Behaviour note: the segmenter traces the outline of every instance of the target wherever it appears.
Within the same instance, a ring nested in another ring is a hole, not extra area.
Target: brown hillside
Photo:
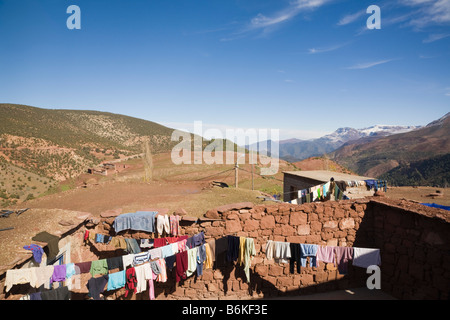
[[[340,165],[334,161],[323,157],[313,157],[306,159],[293,163],[298,169],[306,171],[311,170],[325,170],[343,173],[354,174],[350,170]]]

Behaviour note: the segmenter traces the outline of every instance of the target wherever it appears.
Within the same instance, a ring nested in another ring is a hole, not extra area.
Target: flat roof
[[[324,170],[312,170],[310,171],[284,171],[283,174],[289,174],[309,179],[319,181],[325,182],[329,181],[333,177],[335,181],[360,181],[364,180],[375,179],[376,178],[348,174],[330,171]]]

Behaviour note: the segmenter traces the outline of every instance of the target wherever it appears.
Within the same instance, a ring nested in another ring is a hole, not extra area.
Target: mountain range
[[[421,128],[421,126],[382,125],[375,125],[370,127],[361,129],[356,129],[348,127],[339,128],[332,133],[316,139],[304,140],[293,138],[294,139],[281,140],[278,142],[272,142],[273,146],[278,147],[279,152],[274,152],[270,149],[271,141],[257,144],[259,151],[265,151],[286,161],[293,162],[297,162],[311,157],[320,156],[332,152],[342,146],[346,143],[364,138],[369,139],[375,139],[386,136],[411,131]],[[252,146],[257,147],[256,144]],[[268,148],[263,147],[268,146]]]
[[[329,158],[361,175],[382,178],[398,185],[421,185],[444,186],[450,181],[449,152],[450,154],[450,112],[442,117],[422,127],[407,132],[378,137],[369,137],[347,142],[337,149],[327,154]]]

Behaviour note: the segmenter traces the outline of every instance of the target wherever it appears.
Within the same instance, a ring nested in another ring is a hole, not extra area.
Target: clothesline
[[[199,245],[204,244],[204,235],[203,232],[190,238],[187,236],[182,236],[184,239],[162,247],[154,248],[143,253],[129,253],[125,255],[121,255],[113,258],[101,259],[85,262],[72,263],[39,267],[7,270],[5,282],[6,291],[8,292],[13,284],[17,284],[28,283],[32,286],[39,287],[50,280],[50,283],[62,281],[70,279],[78,269],[79,274],[84,273],[90,273],[94,276],[106,272],[111,269],[109,264],[113,262],[113,266],[125,268],[129,266],[134,266],[151,260],[156,261],[175,255],[174,251],[178,252],[187,250],[194,249],[194,244]],[[117,259],[121,259],[122,263],[118,262]],[[163,262],[159,261],[160,265]]]
[[[92,277],[87,284],[90,296],[95,299],[99,299],[100,295],[104,290],[109,291],[121,288],[127,288],[126,295],[131,291],[137,293],[147,290],[146,284],[148,280],[150,300],[154,299],[153,281],[162,282],[167,281],[167,269],[172,270],[176,266],[176,283],[196,273],[201,276],[204,269],[212,268],[216,257],[215,238],[205,241],[204,232],[200,233],[191,237],[181,235],[184,239],[160,247],[156,247],[147,251],[122,255],[111,258],[95,260],[86,262],[70,263],[60,265],[8,270],[6,274],[5,286],[7,293],[14,284],[28,283],[33,287],[40,288],[43,284],[46,289],[51,283],[69,280],[72,276],[90,272]],[[239,245],[243,238],[245,246],[239,248],[240,264],[244,263],[244,269],[249,280],[249,259],[256,254],[253,238],[233,237],[239,239]],[[40,298],[40,292],[29,295],[33,299]],[[109,271],[119,269],[116,273]]]
[[[351,247],[331,246],[326,246],[311,244],[284,242],[269,240],[266,245],[266,257],[274,260],[280,263],[290,263],[290,272],[294,273],[295,264],[297,268],[297,272],[300,272],[300,267],[306,267],[308,258],[310,267],[319,267],[318,261],[322,261],[326,263],[333,263],[337,267],[340,274],[346,274],[348,263],[352,259],[352,265],[359,267],[367,268],[372,265],[381,265],[380,249],[370,248]]]
[[[349,199],[344,193],[347,187],[351,187],[366,186],[370,191],[373,187],[376,192],[380,188],[384,188],[385,193],[387,188],[387,183],[383,180],[368,179],[359,181],[358,180],[338,181],[330,181],[312,187],[285,193],[283,194],[289,194],[293,193],[297,195],[297,198],[292,200],[288,201],[289,203],[298,204],[308,203],[327,198],[329,195],[333,194],[335,198],[339,200],[343,199],[344,200]]]

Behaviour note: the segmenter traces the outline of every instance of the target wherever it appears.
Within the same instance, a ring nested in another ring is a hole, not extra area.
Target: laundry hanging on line
[[[337,267],[340,274],[346,274],[348,270],[347,266],[350,260],[352,260],[352,265],[366,268],[371,265],[381,265],[380,249],[372,248],[347,247],[331,246],[324,246],[312,244],[295,243],[269,240],[266,244],[266,258],[273,259],[278,263],[290,263],[290,273],[300,272],[300,267],[306,267],[309,260],[309,267],[318,267],[320,262],[332,263]]]

